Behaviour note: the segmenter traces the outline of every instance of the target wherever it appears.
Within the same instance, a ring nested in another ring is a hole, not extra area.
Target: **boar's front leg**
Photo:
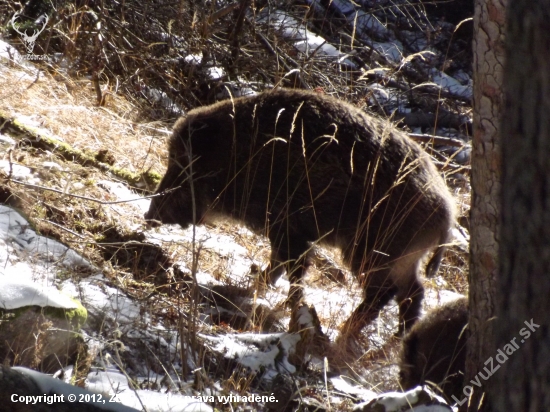
[[[290,283],[290,288],[287,303],[292,307],[296,306],[303,300],[303,290],[301,282],[303,276],[310,264],[307,257],[307,253],[310,247],[308,241],[296,233],[286,233],[283,228],[276,228],[272,227],[269,234],[270,241],[272,250],[270,266],[270,272],[267,279],[273,284],[286,270]]]

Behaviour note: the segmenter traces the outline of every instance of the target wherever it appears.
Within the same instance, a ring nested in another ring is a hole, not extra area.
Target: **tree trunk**
[[[497,289],[497,319],[495,326],[497,347],[506,355],[501,358],[502,366],[493,379],[496,385],[490,389],[495,410],[522,411],[529,412],[550,411],[550,58],[550,36],[547,28],[550,17],[550,0],[516,0],[509,3],[506,40],[507,62],[504,78],[505,102],[502,124],[503,173],[501,237],[499,279]]]
[[[483,369],[485,361],[494,354],[493,323],[495,287],[495,280],[497,273],[498,243],[497,224],[499,219],[500,171],[501,161],[498,129],[503,96],[501,91],[504,55],[505,0],[476,0],[474,22],[474,125],[472,159],[472,174],[471,235],[469,283],[470,287],[469,302],[470,314],[469,325],[470,335],[465,377],[464,396],[457,400],[461,411],[492,410],[484,394],[487,382],[481,378],[481,387],[471,383]]]

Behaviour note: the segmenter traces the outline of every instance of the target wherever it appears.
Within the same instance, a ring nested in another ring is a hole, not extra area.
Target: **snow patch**
[[[29,306],[52,307],[67,309],[75,309],[79,307],[77,303],[68,296],[62,293],[54,287],[32,283],[27,279],[10,280],[10,276],[2,276],[0,279],[0,307],[9,310]]]
[[[27,220],[12,208],[0,204],[0,240],[13,248],[14,252],[21,257],[26,256],[39,259],[45,268],[50,268],[52,262],[55,264],[59,263],[65,266],[72,268],[78,267],[85,268],[91,268],[91,264],[85,259],[71,249],[53,239],[38,235],[30,226]],[[7,266],[3,265],[1,270],[7,270]]]
[[[0,169],[4,175],[9,176],[11,173],[11,177],[17,180],[24,181],[31,183],[35,183],[37,180],[34,176],[30,168],[16,164],[17,163],[12,163],[7,160],[0,160]]]
[[[296,345],[300,338],[298,335],[285,333],[265,334],[249,334],[245,333],[240,335],[231,334],[220,336],[199,335],[212,344],[212,349],[217,352],[222,354],[226,359],[233,359],[237,361],[242,365],[251,369],[251,371],[258,372],[265,368],[267,369],[263,375],[264,379],[271,379],[280,373],[295,373],[296,369],[288,360],[287,355],[293,352]]]
[[[440,397],[427,388],[420,386],[404,393],[398,392],[388,392],[381,395],[376,399],[359,404],[354,407],[353,411],[364,411],[397,412],[409,411],[414,412],[452,412],[451,407],[447,405],[443,398]],[[421,404],[417,405],[420,401],[424,402],[431,398],[430,405]]]

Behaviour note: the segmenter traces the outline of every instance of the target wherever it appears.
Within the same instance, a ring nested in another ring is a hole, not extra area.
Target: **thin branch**
[[[116,204],[125,203],[162,196],[180,188],[180,186],[173,188],[167,190],[161,193],[126,200],[110,201],[104,201],[89,197],[64,192],[60,190],[32,184],[26,183],[12,179],[11,182],[28,187],[35,189],[54,192],[60,194],[76,198],[90,201],[104,205],[109,205]]]

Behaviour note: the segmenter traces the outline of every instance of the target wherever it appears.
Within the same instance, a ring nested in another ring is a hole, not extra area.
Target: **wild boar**
[[[467,298],[461,298],[434,310],[414,325],[410,331],[403,340],[400,364],[400,384],[404,390],[429,382],[436,385],[450,401],[453,395],[460,399],[462,396],[466,354],[468,311],[468,303]]]
[[[289,300],[294,304],[302,298],[300,281],[308,265],[307,252],[314,244],[323,243],[341,248],[346,263],[356,275],[364,274],[365,298],[343,326],[344,331],[357,332],[376,317],[381,309],[395,296],[399,303],[401,333],[418,319],[424,289],[418,278],[421,261],[433,248],[438,248],[427,267],[427,275],[436,274],[455,216],[454,201],[444,181],[423,149],[402,132],[350,105],[326,95],[306,91],[278,89],[254,96],[227,100],[191,111],[177,122],[170,140],[168,169],[156,192],[163,195],[153,198],[145,218],[150,221],[179,224],[183,227],[221,215],[242,221],[247,226],[266,235],[270,240],[272,251],[269,281],[273,282],[286,270],[292,285]]]

